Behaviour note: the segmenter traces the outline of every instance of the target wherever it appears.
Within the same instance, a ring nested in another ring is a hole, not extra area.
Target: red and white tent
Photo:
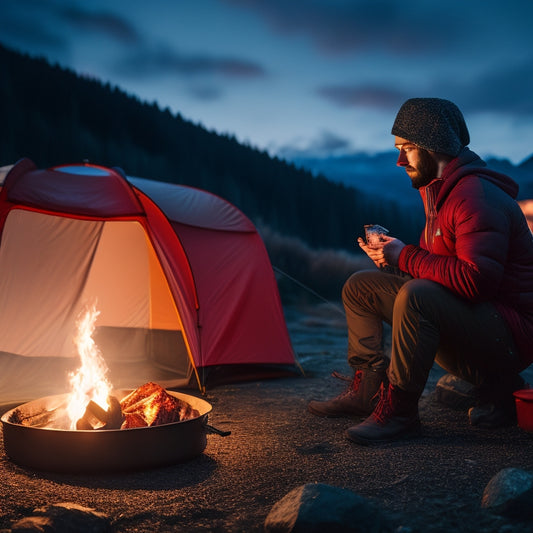
[[[237,208],[214,194],[190,187],[125,176],[120,170],[85,164],[39,169],[29,160],[24,158],[6,172],[0,193],[0,404],[68,391],[67,373],[80,365],[74,341],[77,319],[87,303],[95,303],[99,312],[94,339],[110,371],[110,382],[117,388],[132,388],[150,380],[166,386],[183,386],[195,380],[203,388],[209,369],[225,367],[227,377],[234,369],[262,365],[295,366],[295,360],[283,314],[275,278],[264,244],[252,222]]]

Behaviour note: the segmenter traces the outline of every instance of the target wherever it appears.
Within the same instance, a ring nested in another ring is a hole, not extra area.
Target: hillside
[[[395,202],[384,202],[353,187],[327,179],[248,146],[241,145],[232,137],[211,132],[153,103],[143,102],[119,89],[48,63],[44,59],[34,58],[0,47],[0,98],[5,126],[0,132],[0,165],[10,164],[22,157],[28,157],[41,167],[87,160],[97,164],[122,167],[127,174],[199,187],[220,195],[235,204],[258,225],[281,235],[299,239],[309,247],[354,251],[355,236],[361,234],[363,224],[378,221],[406,240],[417,239],[420,228]]]

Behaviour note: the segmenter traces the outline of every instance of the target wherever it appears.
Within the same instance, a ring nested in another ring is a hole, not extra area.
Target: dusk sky
[[[533,2],[529,0],[450,0],[441,2],[430,0],[348,0],[0,0],[0,42],[11,48],[42,57],[89,77],[113,84],[147,102],[153,102],[213,131],[234,135],[239,140],[275,155],[288,156],[293,154],[336,155],[358,151],[379,152],[393,148],[390,129],[399,106],[409,97],[434,96],[451,99],[463,110],[471,133],[471,148],[482,156],[494,155],[518,163],[533,154]]]

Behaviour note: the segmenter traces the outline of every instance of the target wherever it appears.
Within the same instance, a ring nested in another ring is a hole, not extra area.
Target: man
[[[354,378],[347,390],[333,400],[309,402],[308,410],[318,416],[368,416],[363,422],[347,429],[347,437],[360,445],[389,441],[420,434],[418,403],[434,361],[454,376],[472,383],[476,388],[479,404],[469,410],[470,424],[490,428],[515,423],[513,391],[526,387],[520,374],[533,360],[533,350],[529,347],[533,334],[533,238],[516,199],[518,185],[507,176],[488,169],[484,161],[467,148],[470,138],[462,113],[451,101],[435,98],[414,98],[405,102],[399,110],[392,129],[399,155],[397,165],[403,167],[422,197],[426,215],[426,224],[418,246],[405,244],[396,238],[384,236],[380,245],[371,247],[359,238],[359,244],[378,267],[385,269],[357,272],[350,277],[343,288],[343,300],[348,324],[348,361],[354,369]],[[382,350],[383,321],[392,325],[392,343],[390,360]]]

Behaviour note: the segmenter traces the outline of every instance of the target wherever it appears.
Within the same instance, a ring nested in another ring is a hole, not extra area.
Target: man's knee
[[[342,297],[343,301],[352,301],[357,295],[371,287],[378,271],[370,270],[363,270],[354,273],[345,281],[342,291]]]
[[[404,309],[413,309],[424,314],[425,309],[427,311],[432,308],[440,294],[445,289],[440,285],[433,281],[421,279],[413,279],[406,282],[399,291],[395,301],[395,312]]]

